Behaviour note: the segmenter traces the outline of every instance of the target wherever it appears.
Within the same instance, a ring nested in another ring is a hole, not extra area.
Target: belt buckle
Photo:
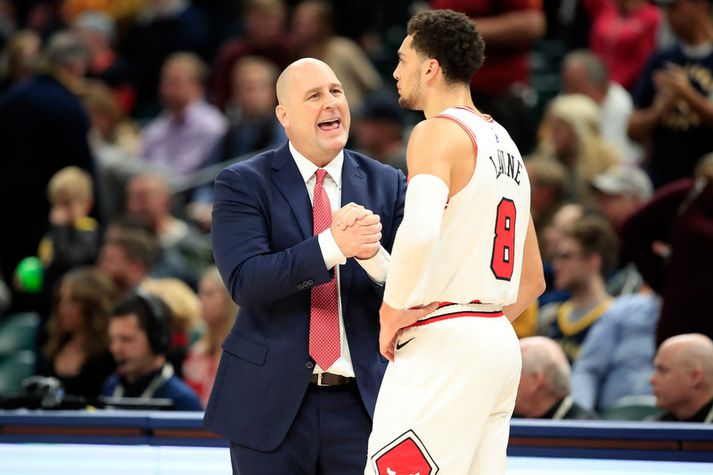
[[[317,378],[317,386],[323,387],[327,387],[331,385],[328,384],[323,382],[323,377],[325,373],[323,371],[322,373],[318,373]]]

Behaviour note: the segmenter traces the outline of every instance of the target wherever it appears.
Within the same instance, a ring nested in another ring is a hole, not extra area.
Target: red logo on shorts
[[[375,454],[371,458],[376,470],[379,475],[435,475],[438,471],[438,467],[420,440],[413,431],[409,430]]]

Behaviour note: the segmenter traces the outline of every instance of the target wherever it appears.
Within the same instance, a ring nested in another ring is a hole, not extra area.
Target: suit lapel
[[[344,162],[342,172],[342,184],[341,207],[351,202],[362,205],[366,205],[367,201],[367,192],[366,179],[364,174],[349,151],[344,150]],[[348,314],[346,310],[348,307],[349,298],[354,268],[359,265],[352,259],[348,259],[346,264],[340,267],[340,290],[342,301],[343,317],[348,319]]]
[[[289,151],[289,146],[285,145],[276,152],[272,164],[272,180],[290,207],[299,225],[305,239],[313,236],[313,228],[312,207],[305,184],[297,166]]]

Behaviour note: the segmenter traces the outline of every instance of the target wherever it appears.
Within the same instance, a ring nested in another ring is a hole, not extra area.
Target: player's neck
[[[424,114],[427,119],[436,116],[448,108],[458,106],[467,107],[472,109],[476,109],[471,97],[469,88],[464,86],[455,86],[447,87],[443,86],[434,90],[429,94],[425,94],[425,102],[423,110]]]

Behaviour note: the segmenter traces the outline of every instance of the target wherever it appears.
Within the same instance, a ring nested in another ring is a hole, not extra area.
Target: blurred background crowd
[[[294,59],[311,55],[328,63],[343,83],[353,116],[349,147],[406,172],[405,147],[410,130],[422,116],[399,108],[392,75],[408,17],[423,8],[453,8],[473,18],[486,41],[486,61],[471,83],[475,105],[507,128],[524,155],[532,187],[532,215],[537,230],[548,283],[547,292],[513,324],[522,340],[523,376],[516,414],[523,417],[564,418],[628,417],[616,411],[628,400],[657,410],[660,417],[676,420],[713,420],[713,309],[708,298],[713,291],[713,5],[707,0],[338,0],[0,0],[0,277],[0,400],[22,394],[24,379],[33,375],[57,378],[66,393],[93,403],[100,396],[163,396],[174,400],[174,408],[197,409],[206,403],[224,339],[237,313],[213,264],[209,237],[213,178],[224,166],[285,143],[286,137],[274,114],[276,77]],[[144,392],[156,381],[164,386],[168,380],[178,383],[165,394]],[[116,370],[130,384],[125,394],[116,391]]]

